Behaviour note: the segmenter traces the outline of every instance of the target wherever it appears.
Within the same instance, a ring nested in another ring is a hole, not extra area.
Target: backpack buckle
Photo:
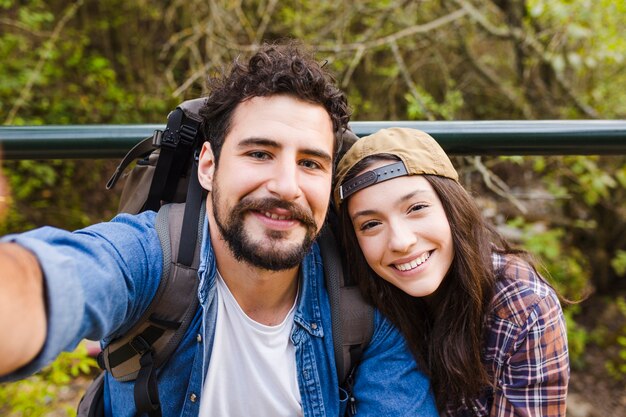
[[[152,348],[144,338],[139,335],[130,340],[129,344],[135,351],[139,356],[142,356],[147,352],[152,350]]]
[[[198,131],[197,126],[192,125],[192,124],[188,122],[182,124],[179,135],[179,139],[182,144],[186,146],[192,145],[195,140]]]
[[[174,149],[176,148],[179,142],[179,131],[177,130],[174,131],[167,126],[166,129],[162,132],[161,139],[161,147],[166,147]]]
[[[152,143],[153,147],[157,148],[160,147],[162,142],[163,132],[162,130],[155,130],[152,137]]]

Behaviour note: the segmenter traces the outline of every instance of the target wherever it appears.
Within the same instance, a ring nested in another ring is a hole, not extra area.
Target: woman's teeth
[[[408,263],[398,264],[394,265],[398,270],[403,271],[407,271],[413,269],[417,267],[426,261],[430,257],[431,253],[432,252],[425,252],[424,254]]]

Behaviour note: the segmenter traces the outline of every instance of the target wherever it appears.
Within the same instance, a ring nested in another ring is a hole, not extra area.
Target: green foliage
[[[615,257],[611,261],[611,265],[616,273],[618,275],[622,277],[626,275],[626,250],[617,250]]]
[[[87,376],[97,367],[96,361],[87,355],[87,349],[84,344],[80,344],[75,351],[63,353],[51,364],[45,368],[39,373],[29,378],[17,382],[0,384],[0,414],[9,417],[27,416],[31,417],[44,416],[52,410],[64,410],[66,416],[76,416],[75,408],[77,403],[65,404],[59,397],[63,390],[67,388],[76,377]]]
[[[437,102],[434,97],[424,90],[420,89],[416,89],[414,94],[406,94],[405,97],[408,104],[407,111],[409,119],[414,120],[428,119],[433,117],[440,120],[454,120],[458,112],[462,107],[464,103],[462,93],[454,88],[452,84],[446,92],[442,102]]]
[[[622,296],[618,296],[613,301],[609,310],[610,314],[607,321],[596,328],[592,335],[592,340],[606,352],[606,357],[605,366],[608,373],[615,381],[626,381],[626,297]]]
[[[103,186],[109,173],[113,171],[114,164],[110,161],[95,160],[80,162],[54,160],[45,162],[24,160],[26,161],[5,161],[8,180],[12,190],[14,202],[4,222],[0,224],[0,234],[29,229],[46,224],[68,229],[77,229],[102,220],[111,218],[115,212],[118,196],[106,194]]]
[[[623,69],[626,62],[626,38],[624,34],[623,23],[626,16],[626,3],[622,1],[604,0],[583,0],[579,1],[561,0],[527,0],[527,7],[532,24],[547,29],[540,33],[540,37],[548,46],[548,52],[556,71],[566,76],[574,76],[580,89],[584,91],[585,99],[602,115],[607,118],[623,117],[626,112],[626,98],[620,89],[614,87],[626,84],[626,73]]]
[[[623,203],[626,196],[626,184],[624,180],[626,165],[626,157],[622,156],[611,157],[589,156],[567,156],[563,157],[542,157],[540,164],[535,164],[534,168],[539,175],[544,186],[555,198],[555,205],[551,209],[553,213],[550,228],[558,227],[565,231],[562,244],[577,249],[584,254],[591,269],[590,279],[596,290],[602,293],[610,293],[620,286],[620,277],[623,273],[624,255],[623,252],[626,247],[626,208]]]
[[[6,20],[13,19],[16,30],[0,32],[0,77],[3,81],[0,86],[0,122],[15,125],[124,123],[163,122],[168,111],[177,100],[168,100],[162,83],[147,84],[131,81],[133,72],[143,72],[145,82],[149,81],[159,69],[158,65],[148,65],[147,70],[134,68],[128,61],[123,67],[110,43],[125,45],[122,49],[134,52],[141,44],[133,41],[133,37],[122,32],[133,25],[136,14],[118,14],[112,22],[109,15],[91,14],[85,26],[70,18],[83,9],[112,6],[109,1],[96,5],[79,2],[65,6],[35,0],[20,5],[6,1],[3,6],[7,8]],[[0,233],[29,229],[45,223],[69,229],[79,228],[98,221],[109,219],[115,212],[119,195],[104,192],[104,184],[114,168],[114,161],[7,161],[4,168],[14,193],[14,203],[5,222],[0,228]],[[70,17],[63,26],[63,19],[54,16]],[[120,6],[119,12],[134,6]],[[157,51],[141,52],[157,56]],[[152,15],[155,20],[162,16]]]
[[[621,381],[626,379],[626,332],[624,332],[622,336],[617,337],[616,341],[619,347],[618,356],[612,359],[609,359],[606,363],[607,370],[612,377],[617,380]]]
[[[566,158],[566,163],[568,164],[577,183],[575,185],[576,189],[582,196],[587,205],[592,206],[596,205],[602,199],[609,197],[611,190],[619,184],[611,175],[598,165],[598,157],[577,157]]]
[[[521,216],[508,220],[507,225],[521,232],[520,238],[522,246],[536,257],[543,274],[564,297],[572,299],[580,299],[586,290],[590,279],[586,257],[576,248],[565,245],[563,238],[566,232],[563,228],[546,228],[543,224],[529,223]]]
[[[575,317],[580,311],[580,305],[573,305],[568,307],[564,308],[564,315],[567,328],[568,346],[571,366],[578,369],[583,369],[585,365],[584,357],[585,349],[590,340],[590,336],[589,331],[577,323]]]

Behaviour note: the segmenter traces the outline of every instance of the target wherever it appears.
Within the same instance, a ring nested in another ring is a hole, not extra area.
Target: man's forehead
[[[239,104],[235,110],[225,140],[235,140],[230,146],[238,146],[249,143],[250,139],[261,141],[266,139],[268,147],[273,140],[275,146],[294,146],[322,149],[327,149],[331,155],[334,147],[335,138],[332,121],[327,111],[322,105],[310,103],[290,96],[280,95],[268,97],[254,97]]]

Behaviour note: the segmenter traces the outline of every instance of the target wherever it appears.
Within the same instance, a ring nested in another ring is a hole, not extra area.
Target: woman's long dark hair
[[[463,399],[476,397],[482,387],[492,384],[481,359],[481,350],[485,318],[489,308],[500,271],[494,271],[491,257],[494,250],[503,253],[524,253],[512,249],[500,235],[484,221],[475,202],[460,184],[448,178],[431,175],[424,175],[440,199],[451,229],[454,251],[452,264],[442,283],[433,296],[434,300],[427,305],[423,299],[411,296],[376,275],[368,265],[360,248],[347,209],[347,201],[342,204],[340,211],[342,241],[347,258],[350,277],[357,282],[367,301],[373,304],[397,326],[404,335],[412,352],[424,370],[430,377],[438,407],[441,411],[447,404],[460,405]],[[352,178],[377,160],[398,159],[392,155],[377,155],[364,159],[349,172],[345,180]]]

